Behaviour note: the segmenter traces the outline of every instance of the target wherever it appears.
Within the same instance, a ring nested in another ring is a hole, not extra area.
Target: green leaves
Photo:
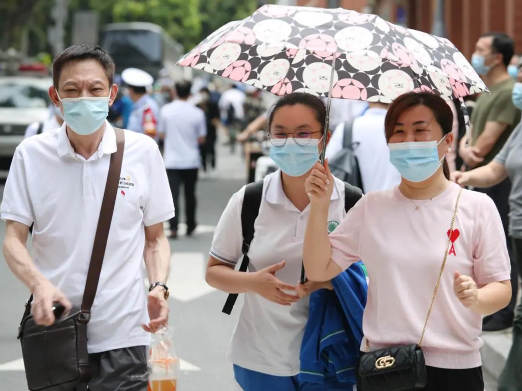
[[[256,10],[258,1],[253,0],[111,0],[70,0],[68,12],[70,16],[77,10],[90,10],[98,12],[100,27],[107,23],[118,22],[150,22],[161,26],[175,40],[184,46],[185,51],[189,51],[201,41],[213,32],[230,21],[244,19]],[[55,0],[0,0],[0,20],[5,24],[9,22],[9,26],[3,26],[3,46],[13,45],[18,46],[20,34],[14,35],[14,32],[23,28],[31,22],[37,28],[45,32],[52,22],[49,14]],[[15,17],[22,14],[22,18]],[[72,23],[72,17],[68,18]]]

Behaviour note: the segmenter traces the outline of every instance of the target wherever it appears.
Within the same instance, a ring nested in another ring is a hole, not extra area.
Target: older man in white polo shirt
[[[68,48],[55,59],[53,66],[53,85],[49,90],[50,98],[62,111],[65,121],[62,127],[23,141],[16,151],[5,189],[0,216],[7,222],[4,249],[5,258],[12,271],[33,293],[32,313],[38,324],[48,326],[55,321],[52,305],[57,302],[68,308],[81,304],[111,156],[117,150],[115,132],[105,118],[117,94],[117,86],[113,83],[114,65],[111,57],[100,48],[82,45]],[[174,216],[174,209],[163,161],[157,146],[151,137],[125,130],[125,145],[121,176],[111,227],[91,319],[88,325],[88,351],[97,370],[88,388],[93,391],[146,391],[148,378],[147,359],[148,332],[153,332],[165,326],[168,320],[168,289],[165,284],[169,272],[170,248],[163,229],[163,222]],[[26,248],[29,226],[34,223],[32,256]],[[148,298],[144,290],[143,258],[151,286]]]

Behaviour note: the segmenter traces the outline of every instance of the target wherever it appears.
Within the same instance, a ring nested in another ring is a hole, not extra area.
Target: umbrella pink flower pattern
[[[231,80],[245,82],[248,78],[250,74],[251,70],[251,64],[247,61],[242,60],[235,62],[231,65],[227,67],[223,73],[223,77],[231,78]]]
[[[338,82],[334,85],[332,92],[332,98],[339,98],[357,100],[361,100],[366,101],[368,96],[367,90],[364,85],[360,82],[356,80],[352,79],[343,79]]]
[[[292,93],[293,89],[291,82],[289,79],[285,78],[285,79],[279,82],[269,91],[276,95],[281,96],[287,95],[291,93]]]
[[[242,21],[231,22],[215,32],[179,61],[179,65],[198,69],[266,90],[280,96],[295,91],[306,91],[321,97],[328,97],[332,85],[331,97],[389,103],[399,95],[409,91],[431,91],[447,100],[462,97],[473,92],[488,92],[487,88],[461,52],[447,39],[392,24],[375,15],[361,14],[351,10],[286,6],[267,4]]]
[[[337,45],[334,38],[328,35],[322,34],[316,34],[305,37],[301,42],[299,46],[300,49],[304,49],[321,59],[332,60],[334,55],[337,50]]]

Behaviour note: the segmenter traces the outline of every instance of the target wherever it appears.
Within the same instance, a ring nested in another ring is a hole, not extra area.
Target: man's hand
[[[160,286],[156,286],[148,295],[148,310],[150,321],[149,325],[142,325],[143,329],[148,332],[154,333],[163,328],[167,327],[168,321],[169,309],[167,301],[164,296],[165,292],[164,288]]]
[[[312,293],[321,289],[324,289],[333,290],[333,287],[330,281],[324,282],[318,282],[308,281],[304,284],[298,283],[297,288],[296,286],[296,291],[299,298],[303,298],[308,296]]]
[[[276,271],[281,270],[285,265],[285,261],[280,262],[280,263],[270,266],[255,273],[255,278],[252,290],[254,292],[268,300],[281,305],[289,306],[293,303],[299,300],[298,296],[285,293],[284,291],[295,291],[296,289],[294,286],[284,283],[275,277]]]
[[[467,148],[460,149],[460,155],[464,161],[467,167],[471,168],[471,169],[476,167],[485,160],[485,159],[479,156],[480,151],[478,148],[474,147],[465,147]]]
[[[50,326],[56,321],[53,311],[53,303],[60,303],[65,309],[62,318],[67,317],[72,307],[71,303],[63,293],[55,287],[47,280],[42,280],[33,286],[32,290],[33,296],[33,300],[31,304],[31,312],[36,323],[37,324],[43,326]]]

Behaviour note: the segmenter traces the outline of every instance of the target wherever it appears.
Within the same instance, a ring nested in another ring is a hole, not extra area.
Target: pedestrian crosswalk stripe
[[[21,357],[20,359],[14,360],[0,365],[0,372],[8,372],[25,371],[24,363]],[[193,364],[182,359],[180,359],[180,370],[186,372],[197,371],[201,371],[201,369]]]

